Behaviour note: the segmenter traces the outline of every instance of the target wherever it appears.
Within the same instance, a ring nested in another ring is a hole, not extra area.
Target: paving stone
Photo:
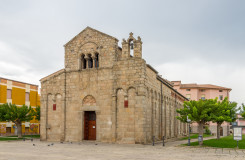
[[[156,160],[180,160],[184,159],[197,160],[219,160],[217,159],[228,160],[233,159],[237,160],[244,159],[244,155],[239,153],[243,153],[243,150],[236,151],[240,154],[223,154],[215,153],[216,149],[208,148],[208,153],[206,153],[207,148],[181,147],[177,147],[169,145],[168,147],[163,147],[147,145],[135,144],[130,145],[126,144],[119,144],[97,143],[96,146],[94,142],[68,143],[63,143],[63,144],[54,142],[54,146],[46,146],[52,142],[41,142],[37,140],[32,141],[22,141],[0,142],[0,160],[16,160],[14,159],[23,160],[29,160],[33,159],[38,160],[52,160],[56,159],[63,160],[74,160],[78,159],[99,160],[116,160],[114,159],[123,160],[149,160],[147,159]],[[224,149],[225,152],[229,150],[229,149]],[[230,149],[233,153],[234,149]],[[209,153],[211,149],[213,152]],[[32,145],[34,142],[35,146]],[[221,150],[217,150],[218,152]]]

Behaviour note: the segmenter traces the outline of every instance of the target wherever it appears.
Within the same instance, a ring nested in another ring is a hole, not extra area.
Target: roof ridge
[[[90,29],[94,31],[99,32],[99,33],[111,38],[115,39],[116,41],[120,41],[118,39],[112,36],[100,31],[95,29],[88,26],[80,32],[65,44],[64,43],[64,48],[66,46],[72,41],[79,35],[85,31],[85,30]]]
[[[65,68],[61,69],[48,75],[47,76],[40,79],[39,81],[41,81],[41,82],[47,79],[48,78],[52,77],[60,73],[62,73],[66,70],[64,69]]]

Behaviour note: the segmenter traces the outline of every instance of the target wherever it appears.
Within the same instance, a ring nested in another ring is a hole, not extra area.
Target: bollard
[[[163,146],[165,146],[164,141],[164,135],[163,138]]]
[[[33,141],[32,134],[31,132],[31,141]]]
[[[25,133],[24,131],[23,141],[25,141]]]
[[[153,136],[153,145],[152,143],[153,147],[155,143],[154,144],[155,138],[155,136]]]

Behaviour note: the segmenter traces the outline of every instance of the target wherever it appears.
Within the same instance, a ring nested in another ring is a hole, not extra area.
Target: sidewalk
[[[178,146],[182,144],[187,144],[188,143],[188,139],[186,140],[179,140],[166,142],[165,145],[166,147],[173,146]],[[203,138],[203,140],[207,140],[216,138],[216,136],[213,136],[209,137]],[[195,142],[199,140],[197,139],[191,139],[191,142]],[[159,145],[158,142],[157,145]]]

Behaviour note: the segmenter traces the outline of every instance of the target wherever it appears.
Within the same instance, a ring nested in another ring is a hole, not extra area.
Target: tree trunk
[[[18,138],[22,138],[22,128],[21,121],[16,123],[17,128],[17,132]]]
[[[220,139],[220,129],[221,123],[217,123],[217,139]]]
[[[199,124],[198,122],[198,128],[199,136],[202,136],[203,138],[203,127],[204,123],[200,122]],[[199,141],[199,145],[202,145],[203,144],[203,140],[201,141]]]

